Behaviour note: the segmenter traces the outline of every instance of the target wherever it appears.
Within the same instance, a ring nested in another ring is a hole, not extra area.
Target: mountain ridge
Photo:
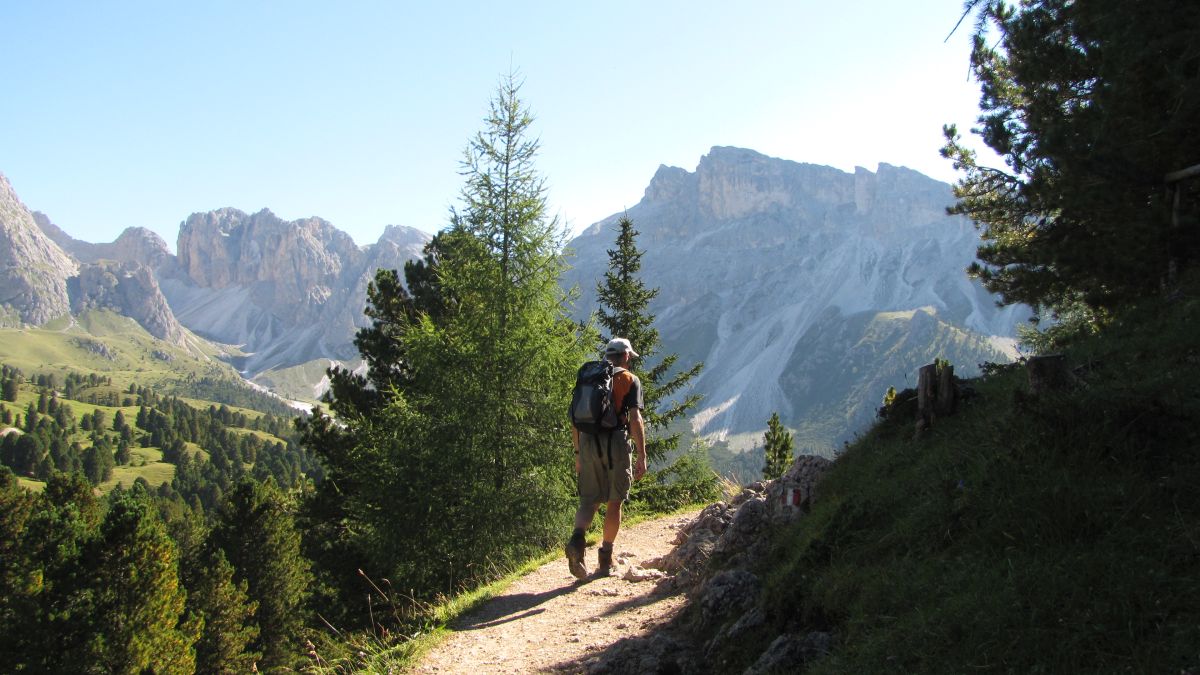
[[[970,372],[980,360],[1008,361],[1016,325],[1024,316],[1022,308],[997,309],[991,296],[962,272],[973,257],[979,237],[967,219],[945,215],[952,198],[950,186],[911,170],[882,163],[876,173],[859,168],[852,174],[830,167],[773,158],[751,150],[717,146],[700,160],[694,172],[664,165],[657,170],[641,201],[626,212],[640,232],[644,282],[661,291],[649,310],[656,315],[665,351],[679,353],[683,363],[707,363],[692,389],[707,395],[692,421],[695,432],[745,448],[755,444],[769,414],[778,410],[788,426],[803,431],[823,402],[819,383],[842,380],[841,367],[857,370],[865,384],[847,388],[834,406],[847,411],[840,425],[816,424],[826,431],[801,434],[797,441],[829,449],[869,422],[875,403],[888,386],[904,387],[904,374],[940,355],[905,347],[908,331],[920,331],[955,353],[958,366]],[[579,309],[595,306],[594,280],[602,277],[620,213],[587,228],[571,242],[577,260],[566,281],[580,287]],[[796,354],[807,351],[827,354],[823,363],[809,360],[806,372],[789,374],[791,388],[781,384],[786,366],[806,362]],[[910,330],[868,331],[920,307],[930,310],[906,318]],[[834,329],[828,323],[857,326],[858,335]],[[857,348],[863,359],[850,365],[845,359]],[[793,386],[802,380],[818,383],[812,387]]]

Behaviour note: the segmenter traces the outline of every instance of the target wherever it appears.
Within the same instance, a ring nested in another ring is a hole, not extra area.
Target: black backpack
[[[574,427],[582,433],[594,434],[611,432],[621,426],[613,396],[613,376],[626,369],[614,367],[607,359],[585,363],[580,367],[572,394],[569,416]]]

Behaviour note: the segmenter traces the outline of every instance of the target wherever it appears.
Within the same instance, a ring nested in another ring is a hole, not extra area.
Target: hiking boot
[[[594,576],[599,577],[606,577],[611,575],[612,571],[612,550],[611,546],[606,548],[602,546],[598,551],[598,566]]]
[[[571,574],[579,579],[585,579],[587,576],[587,571],[584,562],[584,556],[586,543],[583,537],[572,536],[566,545],[565,550],[565,554]]]

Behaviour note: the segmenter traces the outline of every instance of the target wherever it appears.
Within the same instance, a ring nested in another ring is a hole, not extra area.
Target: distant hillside
[[[119,388],[135,383],[155,388],[159,392],[243,406],[277,414],[293,415],[296,411],[283,398],[255,389],[244,381],[225,361],[238,355],[236,351],[227,351],[204,341],[197,340],[185,346],[174,345],[155,338],[132,319],[107,310],[85,310],[77,316],[66,316],[37,328],[0,328],[0,361],[18,368],[27,373],[56,374],[61,378],[72,372],[93,373],[110,378]]]

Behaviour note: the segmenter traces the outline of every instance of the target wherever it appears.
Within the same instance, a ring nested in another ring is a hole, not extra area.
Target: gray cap
[[[612,338],[607,344],[605,350],[606,355],[622,353],[628,353],[635,358],[640,355],[634,351],[629,340],[625,338]]]

